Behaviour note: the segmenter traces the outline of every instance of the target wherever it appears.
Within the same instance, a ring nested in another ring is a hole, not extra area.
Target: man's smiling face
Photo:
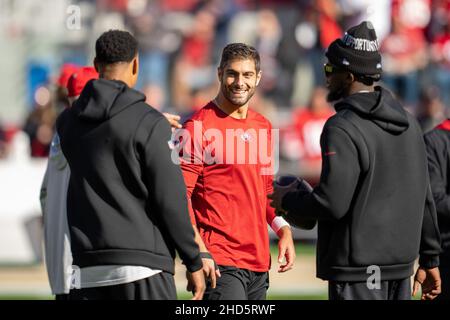
[[[246,105],[247,103],[254,94],[261,77],[261,73],[256,70],[255,62],[251,59],[235,59],[226,64],[224,68],[219,70],[220,89],[224,97],[232,104],[239,107]]]

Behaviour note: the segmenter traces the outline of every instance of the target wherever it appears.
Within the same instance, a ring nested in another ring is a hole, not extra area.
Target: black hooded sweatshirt
[[[442,247],[443,251],[440,257],[440,266],[450,267],[450,179],[450,118],[445,121],[425,135],[425,139],[428,157],[428,164],[430,177],[431,187],[433,194],[437,212],[439,227],[441,233]]]
[[[132,265],[148,267],[174,273],[175,249],[190,272],[198,271],[202,266],[198,247],[194,241],[194,233],[188,214],[185,185],[180,168],[171,159],[171,151],[168,143],[171,139],[170,125],[163,115],[145,103],[145,96],[122,82],[100,79],[89,81],[72,107],[61,114],[57,122],[57,131],[60,137],[62,150],[69,164],[71,171],[67,199],[67,210],[74,264],[80,267],[100,265]]]
[[[319,183],[312,193],[303,192],[289,193],[283,198],[282,207],[291,213],[318,220],[317,276],[325,280],[365,282],[372,275],[370,265],[380,266],[381,281],[409,278],[413,273],[414,263],[420,252],[420,265],[430,268],[439,265],[440,242],[436,213],[429,183],[425,145],[420,127],[412,115],[406,112],[387,90],[377,86],[374,92],[353,94],[334,106],[337,113],[326,122],[321,138],[322,160],[322,171]]]

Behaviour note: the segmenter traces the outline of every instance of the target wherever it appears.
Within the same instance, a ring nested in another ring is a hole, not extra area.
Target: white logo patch
[[[240,136],[243,141],[248,142],[251,140],[251,135],[246,132],[247,133],[245,133]]]
[[[167,142],[170,150],[174,150],[174,149],[180,142],[176,140],[170,140]]]

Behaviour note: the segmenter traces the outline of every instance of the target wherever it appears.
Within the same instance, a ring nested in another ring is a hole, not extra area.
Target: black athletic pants
[[[97,287],[71,290],[68,296],[68,300],[176,300],[177,298],[174,278],[172,274],[165,272],[161,272],[150,277],[133,282],[124,284],[109,286]]]
[[[366,282],[345,282],[329,281],[329,300],[411,300],[411,282],[410,277],[406,279],[398,280],[381,281],[380,285],[380,289],[369,289]]]
[[[269,286],[269,279],[268,272],[256,272],[229,266],[218,266],[222,277],[218,277],[215,289],[211,288],[211,285],[208,281],[206,291],[204,296],[204,300],[265,300],[267,291]]]

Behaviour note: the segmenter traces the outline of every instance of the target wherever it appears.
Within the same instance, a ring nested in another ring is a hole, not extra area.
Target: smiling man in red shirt
[[[259,54],[255,49],[245,44],[235,43],[226,46],[223,51],[218,73],[221,88],[216,98],[195,114],[185,123],[181,141],[183,155],[181,163],[190,203],[191,218],[197,233],[197,241],[203,254],[204,273],[211,279],[204,299],[223,299],[256,300],[265,299],[269,284],[268,275],[270,264],[269,238],[267,225],[270,225],[279,237],[279,264],[286,258],[286,262],[280,266],[278,272],[284,272],[292,268],[295,258],[295,253],[290,226],[280,217],[276,217],[274,210],[268,204],[266,195],[271,193],[273,177],[272,130],[270,122],[261,115],[249,108],[249,101],[254,94],[261,77]]]

